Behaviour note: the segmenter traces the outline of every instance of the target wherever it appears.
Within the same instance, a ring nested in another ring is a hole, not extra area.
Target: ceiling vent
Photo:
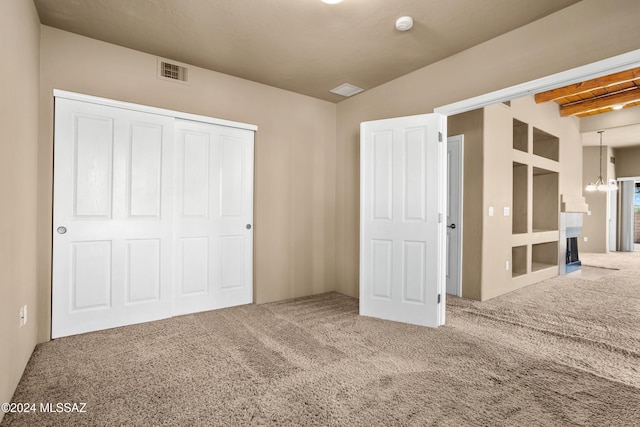
[[[334,93],[342,96],[349,97],[358,93],[362,92],[364,89],[358,87],[350,84],[349,83],[345,83],[329,91],[332,93]]]
[[[165,60],[159,59],[158,64],[159,65],[158,74],[160,78],[183,82],[188,82],[188,70],[185,66],[179,65],[175,63],[169,62]]]

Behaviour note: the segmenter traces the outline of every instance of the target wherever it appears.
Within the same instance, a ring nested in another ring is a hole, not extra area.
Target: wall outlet
[[[586,236],[584,236],[583,239],[584,242],[588,242],[588,237]]]
[[[510,207],[504,207],[503,210],[503,215],[506,217],[510,216]]]
[[[25,305],[19,309],[19,315],[20,327],[22,327],[26,325],[28,317],[27,305]]]
[[[507,259],[505,262],[505,268],[508,272],[509,268],[509,262]]]
[[[490,217],[494,216],[494,207],[491,207],[491,205],[488,209],[488,214]]]

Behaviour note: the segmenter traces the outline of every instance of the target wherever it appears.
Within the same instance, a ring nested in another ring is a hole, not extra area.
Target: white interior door
[[[58,98],[56,102],[55,131],[52,298],[52,338],[163,318],[171,316],[172,239],[171,231],[172,211],[173,118]]]
[[[421,115],[361,123],[361,192],[360,269],[360,314],[368,316],[414,324],[434,327],[444,324],[445,304],[444,297],[445,275],[445,230],[446,168],[446,148],[442,140],[446,133],[446,117],[436,114]]]
[[[251,303],[253,299],[252,275],[253,229],[253,131],[196,122],[178,120],[176,124],[177,139],[175,234],[176,238],[175,301],[174,314],[181,314]]]
[[[462,297],[462,288],[461,284],[462,272],[462,208],[463,186],[462,174],[463,142],[463,135],[458,135],[447,138],[447,211],[446,232],[447,250],[446,273],[446,293]]]

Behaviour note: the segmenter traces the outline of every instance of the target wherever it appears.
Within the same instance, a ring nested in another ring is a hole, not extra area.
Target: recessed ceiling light
[[[343,0],[322,0],[324,3],[329,4],[336,4],[341,2]]]
[[[623,105],[616,105],[611,108],[614,110],[620,110],[625,106]]]
[[[362,92],[364,89],[358,87],[350,84],[349,83],[345,83],[329,91],[331,92],[342,96],[349,97],[358,93]]]

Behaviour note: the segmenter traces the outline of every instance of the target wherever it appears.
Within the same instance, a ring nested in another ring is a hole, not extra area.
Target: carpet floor
[[[358,316],[358,300],[335,293],[261,305],[243,306],[63,338],[37,346],[12,400],[37,404],[37,413],[6,413],[1,426],[112,425],[199,425],[232,426],[251,425],[356,426],[640,426],[640,253],[614,253],[604,255],[582,254],[583,264],[617,269],[595,280],[569,276],[557,277],[482,303],[450,296],[447,300],[447,324],[437,330]],[[86,403],[85,412],[40,412],[40,403]]]

